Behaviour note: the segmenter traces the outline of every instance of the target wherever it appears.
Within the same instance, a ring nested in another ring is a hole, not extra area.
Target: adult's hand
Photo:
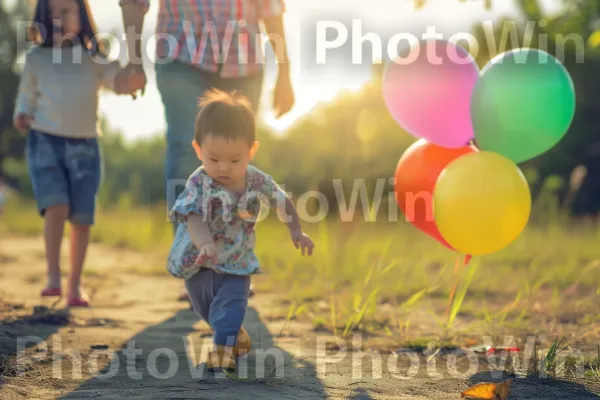
[[[279,118],[290,111],[295,102],[295,97],[288,69],[279,73],[273,95],[273,108],[277,118]]]
[[[290,63],[288,55],[282,16],[282,14],[272,16],[263,18],[263,22],[268,35],[270,44],[276,56],[278,67],[278,76],[273,95],[273,107],[277,118],[279,118],[291,110],[295,102],[294,94],[290,77]],[[276,39],[284,39],[282,40],[274,40]]]

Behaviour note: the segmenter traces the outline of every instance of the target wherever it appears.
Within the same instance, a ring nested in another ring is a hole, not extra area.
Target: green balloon
[[[575,91],[571,77],[561,62],[547,52],[537,49],[515,49],[501,54],[492,59],[483,69],[474,89],[471,105],[471,115],[477,146],[483,150],[494,151],[518,163],[531,159],[549,150],[557,144],[567,132],[574,116],[575,108]]]

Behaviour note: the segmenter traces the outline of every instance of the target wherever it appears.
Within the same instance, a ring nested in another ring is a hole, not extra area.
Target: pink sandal
[[[89,302],[89,298],[84,290],[80,291],[78,296],[71,297],[69,294],[67,298],[67,303],[69,307],[88,307],[90,306]]]
[[[49,297],[62,296],[62,292],[61,288],[46,288],[42,290],[41,295],[41,296],[45,297]]]
[[[89,307],[89,302],[86,300],[82,298],[72,298],[68,299],[68,306],[73,307]]]

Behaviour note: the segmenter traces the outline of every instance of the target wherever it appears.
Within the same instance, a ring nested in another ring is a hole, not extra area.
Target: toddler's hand
[[[307,254],[311,256],[314,248],[314,244],[310,238],[310,237],[300,230],[292,232],[292,240],[296,249],[301,248],[302,254],[303,255]]]
[[[25,114],[21,113],[19,113],[14,117],[13,121],[14,127],[20,131],[24,131],[28,129],[33,118]]]
[[[200,249],[199,254],[196,260],[196,264],[202,265],[200,264],[202,264],[208,260],[212,262],[214,265],[217,261],[217,257],[218,253],[215,245],[213,244],[209,244],[204,246]]]

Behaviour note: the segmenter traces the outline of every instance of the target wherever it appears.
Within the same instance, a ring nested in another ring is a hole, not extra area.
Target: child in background
[[[101,156],[97,138],[99,134],[97,114],[100,88],[104,86],[119,94],[130,94],[143,88],[144,75],[131,69],[122,69],[119,63],[108,61],[101,45],[95,41],[95,26],[86,0],[38,0],[34,21],[40,29],[33,35],[37,44],[27,51],[18,91],[13,121],[16,128],[27,133],[26,153],[29,173],[38,209],[44,220],[44,232],[48,279],[47,285],[41,292],[42,296],[62,296],[59,256],[66,219],[71,222],[71,265],[67,296],[68,306],[89,306],[89,300],[80,287],[80,280],[89,241],[90,227],[94,222],[96,195],[100,185],[101,169]]]
[[[259,147],[255,137],[255,120],[248,101],[242,96],[213,90],[200,102],[201,110],[197,116],[193,146],[202,164],[188,179],[184,190],[178,197],[169,215],[180,220],[168,260],[168,270],[173,275],[184,279],[193,309],[213,328],[215,349],[208,355],[207,366],[209,371],[225,370],[236,371],[236,364],[232,356],[241,356],[250,350],[251,342],[247,332],[242,326],[247,306],[251,275],[260,272],[259,262],[254,252],[255,240],[255,223],[261,209],[261,201],[277,208],[278,214],[287,221],[293,244],[305,254],[311,255],[314,246],[311,240],[302,230],[297,213],[285,192],[267,175],[256,167],[249,165]]]

